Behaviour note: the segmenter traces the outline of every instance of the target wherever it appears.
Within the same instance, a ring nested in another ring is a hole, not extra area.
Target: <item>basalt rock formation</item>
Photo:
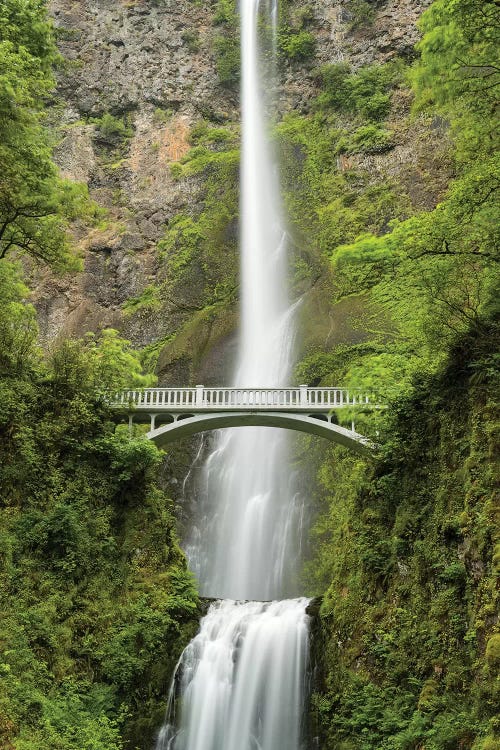
[[[176,176],[174,167],[192,148],[191,131],[202,120],[216,127],[235,128],[239,118],[238,85],[222,83],[218,71],[217,46],[220,35],[216,4],[163,0],[137,0],[132,2],[51,0],[50,7],[65,63],[59,71],[57,93],[52,106],[52,124],[58,141],[55,153],[63,175],[87,184],[92,198],[105,211],[91,226],[75,225],[73,234],[84,259],[84,271],[69,278],[46,273],[36,278],[34,301],[38,311],[42,342],[46,345],[56,337],[77,336],[106,327],[117,327],[139,347],[158,343],[160,378],[165,382],[203,378],[206,382],[225,379],[236,322],[234,294],[222,310],[206,316],[199,312],[203,286],[217,284],[217,269],[209,279],[200,264],[191,270],[188,283],[176,283],[175,271],[157,247],[166,230],[179,214],[196,218],[205,199],[205,175],[199,174]],[[304,8],[291,2],[286,7],[287,28],[303,27],[314,37],[315,49],[312,55],[282,60],[280,111],[306,113],[319,90],[318,67],[345,61],[355,69],[374,62],[382,63],[395,58],[410,59],[418,36],[416,20],[429,2],[396,2],[361,3],[315,0]],[[433,207],[442,186],[438,178],[428,181],[429,165],[424,168],[421,125],[406,123],[410,96],[402,89],[394,94],[391,121],[395,135],[390,148],[381,153],[362,153],[339,157],[338,171],[361,168],[371,173],[374,181],[385,175],[399,182],[415,206]],[[329,310],[332,283],[326,265],[318,260],[308,312],[319,321],[315,331],[307,331],[305,338],[328,346],[345,336],[358,337],[349,326],[349,309],[339,308],[333,316]],[[231,220],[225,231],[231,257],[222,260],[236,268],[237,225]],[[171,292],[156,299],[154,290],[168,280]],[[141,300],[152,290],[153,304],[141,305]]]

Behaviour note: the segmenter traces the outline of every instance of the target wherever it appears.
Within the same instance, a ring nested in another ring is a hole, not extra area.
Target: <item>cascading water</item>
[[[183,702],[180,729],[176,732],[171,723],[162,728],[156,750],[294,750],[300,747],[300,722],[304,701],[304,678],[308,654],[308,619],[305,613],[307,599],[297,599],[270,603],[222,601],[212,605],[201,625],[200,631],[182,655],[182,674],[180,688]]]
[[[221,434],[206,465],[197,522],[189,546],[191,567],[198,577],[202,593],[207,596],[240,599],[272,599],[296,594],[296,551],[300,549],[300,523],[303,511],[290,474],[289,437],[287,431],[262,428],[231,429]],[[287,261],[287,241],[281,209],[278,175],[269,142],[260,75],[258,30],[259,0],[241,0],[242,51],[242,147],[241,192],[241,327],[239,359],[234,385],[246,387],[279,387],[290,382],[293,357],[295,305],[290,305],[286,291]],[[271,27],[275,37],[277,12],[275,2],[271,6]]]
[[[190,564],[199,581],[202,595],[227,599],[211,605],[198,634],[185,651],[179,665],[181,718],[177,730],[171,715],[160,733],[156,750],[300,750],[308,641],[306,599],[268,601],[295,595],[300,548],[302,508],[290,471],[290,451],[286,431],[266,428],[241,428],[221,432],[203,470],[203,487],[197,521],[186,546]],[[234,384],[244,387],[281,387],[290,379],[293,356],[295,304],[290,304],[286,291],[287,259],[286,234],[281,212],[279,182],[267,131],[259,49],[259,17],[265,12],[273,34],[272,51],[276,51],[277,1],[240,0],[242,55],[241,270],[241,326],[239,360]],[[170,701],[173,710],[174,684]]]

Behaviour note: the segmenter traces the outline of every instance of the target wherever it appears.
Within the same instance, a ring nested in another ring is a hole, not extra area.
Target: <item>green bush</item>
[[[372,154],[385,152],[394,148],[394,143],[391,132],[371,123],[360,127],[349,137],[341,140],[339,144],[339,151],[347,153],[365,153]]]
[[[401,67],[399,63],[366,66],[353,74],[349,65],[345,63],[337,63],[332,65],[325,66],[318,71],[322,91],[315,101],[314,106],[316,110],[321,111],[331,110],[348,113],[370,121],[382,121],[390,111],[390,92],[400,79],[401,73]]]
[[[129,138],[133,135],[133,130],[129,124],[124,119],[116,117],[109,113],[105,113],[100,119],[94,121],[98,128],[99,135],[105,139],[115,139],[119,140]]]
[[[347,8],[351,15],[350,28],[355,29],[372,24],[375,18],[375,8],[373,7],[373,3],[366,0],[349,0]]]
[[[492,635],[487,644],[486,649],[486,660],[489,667],[492,671],[497,672],[500,670],[500,633]]]
[[[313,33],[306,30],[295,31],[291,30],[280,33],[279,42],[281,52],[286,58],[292,61],[301,61],[309,59],[314,55],[316,48],[316,39]]]
[[[214,41],[214,45],[218,78],[222,85],[230,88],[235,86],[239,83],[240,77],[240,48],[238,35],[217,35]]]
[[[188,50],[192,53],[197,53],[200,49],[200,41],[199,34],[195,31],[190,30],[186,30],[182,32],[181,37],[182,40],[187,47]]]

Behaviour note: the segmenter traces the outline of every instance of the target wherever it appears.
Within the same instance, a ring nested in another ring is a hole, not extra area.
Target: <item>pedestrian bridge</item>
[[[151,427],[146,436],[160,446],[205,431],[231,427],[262,426],[285,428],[323,437],[360,453],[371,453],[376,447],[371,441],[356,432],[353,423],[351,431],[335,423],[335,411],[342,409],[359,410],[384,408],[380,404],[358,391],[339,388],[311,388],[305,385],[294,388],[247,389],[243,388],[207,388],[200,385],[193,388],[157,388],[123,391],[113,397],[111,404],[114,409],[128,415],[130,427],[135,422],[147,422]]]

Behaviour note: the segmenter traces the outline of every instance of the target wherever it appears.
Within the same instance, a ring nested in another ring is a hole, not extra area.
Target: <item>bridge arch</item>
[[[324,418],[318,419],[318,415],[310,415],[297,413],[254,411],[256,412],[229,412],[205,413],[194,415],[183,415],[184,419],[178,419],[172,423],[162,425],[149,431],[146,436],[160,447],[184,437],[189,437],[201,432],[236,427],[254,426],[282,428],[301,432],[325,438],[359,453],[367,455],[373,452],[375,446],[370,440],[355,432],[342,427]]]

